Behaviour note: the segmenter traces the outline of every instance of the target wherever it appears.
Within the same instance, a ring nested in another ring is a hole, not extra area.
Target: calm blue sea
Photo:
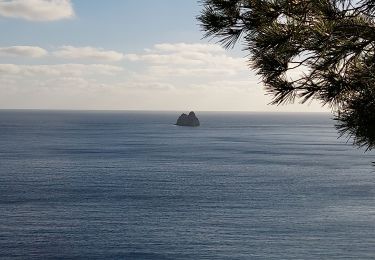
[[[0,111],[0,259],[7,259],[255,259],[375,259],[375,168],[372,164],[375,154],[354,148],[343,139],[339,139],[329,114],[210,113],[197,113],[202,125],[198,129],[173,126],[180,113],[110,112]]]

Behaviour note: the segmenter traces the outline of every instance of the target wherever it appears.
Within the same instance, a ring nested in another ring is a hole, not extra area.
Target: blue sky
[[[246,53],[242,52],[240,46],[233,50],[224,50],[213,41],[202,40],[202,33],[195,18],[199,14],[201,7],[198,1],[192,0],[88,0],[0,0],[0,26],[3,36],[0,40],[0,108],[77,109],[169,110],[272,111],[326,111],[317,104],[276,107],[267,105],[271,98],[266,96],[259,78],[247,68]]]
[[[201,35],[194,17],[199,13],[200,7],[195,0],[163,0],[159,1],[139,0],[73,0],[72,3],[76,17],[72,19],[65,19],[49,22],[32,22],[21,19],[9,19],[1,17],[0,29],[8,37],[3,37],[0,41],[2,45],[23,44],[30,44],[42,46],[79,45],[85,46],[94,44],[105,48],[115,48],[122,51],[135,51],[149,47],[150,43],[183,41],[184,42],[195,42],[200,40]]]

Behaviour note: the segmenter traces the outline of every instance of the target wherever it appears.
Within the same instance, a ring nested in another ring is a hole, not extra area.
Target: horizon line
[[[75,112],[73,111],[80,112],[184,112],[188,111],[205,112],[211,112],[234,113],[302,113],[306,114],[311,113],[332,114],[328,111],[310,111],[312,112],[306,111],[262,111],[252,110],[254,111],[246,110],[188,110],[159,110],[137,109],[68,109],[64,108],[60,109],[56,108],[6,108],[0,108],[0,111],[54,111],[59,112],[57,111],[65,112],[63,111],[71,112]]]

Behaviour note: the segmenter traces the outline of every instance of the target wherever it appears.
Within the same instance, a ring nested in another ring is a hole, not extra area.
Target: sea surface
[[[173,126],[180,112],[147,112],[11,111],[2,110],[0,114],[0,259],[259,259],[375,259],[375,180],[374,153],[355,148],[344,139],[339,139],[329,114],[210,113],[196,112],[202,126],[195,128]]]

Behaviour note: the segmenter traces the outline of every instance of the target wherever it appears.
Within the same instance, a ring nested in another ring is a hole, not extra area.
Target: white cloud
[[[116,51],[110,50],[106,50],[99,48],[90,47],[90,46],[85,47],[63,46],[58,49],[52,52],[53,56],[64,59],[81,60],[89,60],[99,62],[113,62],[122,60],[124,58],[124,54]],[[34,46],[12,46],[8,47],[0,47],[0,56],[13,56],[26,57],[39,58],[47,55],[48,51],[40,47]]]
[[[199,52],[222,53],[226,51],[221,47],[221,46],[213,44],[202,44],[196,43],[192,44],[182,43],[177,43],[173,44],[169,43],[161,43],[163,44],[158,44],[154,45],[154,49],[159,51],[170,52]],[[148,50],[151,51],[153,50]]]
[[[62,96],[65,96],[65,102],[71,104],[72,97],[81,99],[80,105],[87,105],[87,96],[91,96],[90,100],[96,100],[94,107],[100,103],[109,107],[148,108],[155,106],[155,108],[172,108],[182,107],[192,102],[195,107],[205,102],[205,97],[210,95],[212,105],[215,100],[225,99],[228,94],[235,96],[233,90],[242,89],[242,95],[247,89],[244,84],[237,81],[246,81],[248,74],[245,59],[233,57],[219,46],[208,44],[187,44],[183,43],[171,44],[156,44],[151,48],[140,53],[124,55],[118,52],[88,47],[81,47],[66,46],[51,51],[53,57],[71,59],[114,61],[122,59],[127,60],[126,70],[121,66],[114,66],[107,64],[67,64],[45,65],[30,65],[0,64],[0,81],[15,82],[7,85],[8,89],[14,85],[15,92],[26,93],[33,96],[32,100],[54,100],[63,106]],[[39,93],[45,98],[34,97],[34,93]],[[0,86],[4,93],[9,93],[4,87]],[[104,101],[104,95],[112,102]],[[48,106],[59,107],[50,102]],[[221,94],[211,95],[209,91]],[[52,94],[60,97],[53,99]],[[222,100],[217,102],[223,104]]]
[[[122,53],[110,50],[106,50],[99,48],[90,47],[90,46],[85,47],[63,46],[57,51],[53,52],[54,56],[61,58],[68,59],[87,59],[106,62],[107,61],[111,62],[112,61],[118,61],[122,60],[124,56]]]
[[[18,65],[12,64],[0,64],[0,76],[2,76],[10,74],[15,74],[19,72],[20,71],[20,67]]]
[[[124,56],[126,60],[136,62],[145,62],[154,65],[167,67],[164,71],[170,70],[168,71],[172,72],[176,71],[186,75],[190,70],[190,74],[195,74],[200,72],[205,73],[213,72],[215,74],[219,72],[227,72],[231,74],[240,71],[247,70],[246,63],[246,59],[242,58],[235,58],[228,55],[223,48],[217,45],[209,44],[195,44],[177,43],[175,44],[166,43],[162,44],[157,44],[151,49],[146,49],[144,53],[140,54],[128,54]]]
[[[212,67],[206,67],[186,68],[182,67],[160,66],[152,66],[150,67],[149,68],[149,72],[160,77],[178,76],[184,77],[185,76],[191,77],[192,76],[198,77],[200,78],[208,76],[235,76],[238,72],[237,70],[232,68]]]
[[[112,86],[116,88],[121,89],[142,90],[149,91],[149,90],[153,91],[157,90],[158,91],[166,91],[175,89],[175,86],[171,83],[152,81],[150,81],[146,79],[145,80],[133,81],[128,82],[124,84],[125,83],[116,84]]]
[[[49,53],[44,49],[39,47],[33,46],[11,46],[9,47],[0,47],[0,55],[5,56],[15,56],[26,57],[37,58],[42,57],[47,55]]]
[[[114,75],[123,71],[122,67],[103,64],[68,64],[46,65],[26,65],[4,64],[0,64],[0,77],[3,76],[15,75],[20,76],[38,77],[53,76],[71,76],[94,75]]]
[[[143,54],[139,55],[135,54],[127,54],[129,55],[125,55],[125,58],[131,61],[143,61],[155,64],[182,65],[200,65],[204,63],[200,60],[196,59],[191,59],[181,56],[183,55],[163,54]]]
[[[74,17],[74,12],[72,4],[70,0],[0,0],[0,15],[5,17],[16,18],[20,18],[32,21],[51,21]]]

